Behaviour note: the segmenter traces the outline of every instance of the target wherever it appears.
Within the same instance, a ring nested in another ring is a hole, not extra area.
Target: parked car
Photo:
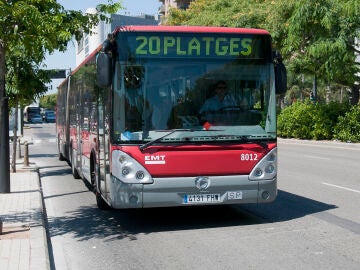
[[[44,114],[44,121],[48,123],[56,122],[55,121],[56,117],[55,116],[55,112],[53,111],[45,111]]]
[[[43,121],[42,116],[39,114],[32,114],[29,122],[32,123],[42,123]]]

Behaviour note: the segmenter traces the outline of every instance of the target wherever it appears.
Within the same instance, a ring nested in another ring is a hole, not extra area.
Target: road
[[[87,188],[82,180],[73,180],[69,165],[57,159],[54,124],[39,124],[24,131],[33,138],[34,144],[30,146],[30,162],[36,162],[39,167],[48,221],[48,228],[51,239],[50,254],[52,269],[218,269],[359,269],[360,261],[360,179],[359,175],[360,145],[329,142],[315,142],[279,139],[279,192],[277,200],[273,204],[258,205],[217,206],[113,211],[101,211],[97,209],[94,196]]]

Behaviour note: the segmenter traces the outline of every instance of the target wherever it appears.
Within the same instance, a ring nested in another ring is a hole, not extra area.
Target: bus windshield
[[[164,143],[201,143],[215,141],[234,142],[248,140],[267,140],[276,138],[276,121],[273,65],[271,61],[271,49],[265,37],[242,37],[224,36],[214,38],[214,49],[211,42],[205,42],[207,37],[201,35],[195,41],[184,35],[178,38],[160,37],[150,42],[150,38],[145,42],[146,36],[124,35],[118,38],[119,58],[115,65],[113,100],[113,141],[124,144],[146,144],[153,141]],[[134,51],[122,50],[128,44],[137,41],[141,44],[129,46]]]

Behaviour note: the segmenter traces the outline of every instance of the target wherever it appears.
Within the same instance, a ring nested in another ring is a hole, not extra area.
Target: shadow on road
[[[45,177],[56,176],[67,175],[71,174],[71,170],[67,165],[66,167],[62,166],[60,167],[59,165],[59,168],[55,169],[48,170],[44,170],[44,167],[40,167],[41,171],[40,176],[41,178]],[[55,166],[52,167],[55,168]]]
[[[58,157],[58,154],[47,154],[43,153],[41,154],[30,154],[29,156],[30,160],[32,158],[49,158]]]
[[[95,204],[87,206],[81,207],[74,211],[68,212],[66,216],[48,218],[49,229],[51,237],[70,233],[76,237],[79,241],[95,238],[100,238],[109,241],[127,238],[131,240],[136,240],[138,234],[148,234],[156,232],[205,229],[223,227],[256,225],[257,224],[286,221],[321,212],[334,208],[335,206],[313,200],[283,191],[279,191],[278,199],[274,203],[261,205],[212,206],[180,207],[122,210],[102,211],[97,208]],[[59,174],[64,173],[69,173],[69,170],[62,169],[56,172]],[[66,196],[70,194],[58,194],[51,197]],[[47,176],[52,172],[47,172]]]
[[[252,213],[263,218],[267,222],[279,222],[291,220],[303,217],[304,216],[326,211],[332,209],[337,208],[337,206],[325,203],[304,197],[291,193],[279,189],[277,199],[272,203],[268,204],[250,205],[245,205],[241,207]]]
[[[164,231],[172,231],[202,229],[206,229],[215,227],[242,226],[261,223],[259,219],[240,212],[236,209],[231,207],[221,206],[163,208],[149,209],[100,211],[95,205],[83,207],[64,216],[55,218],[49,218],[50,233],[51,237],[70,233],[80,240],[87,240],[93,238],[106,238],[106,241],[128,238],[132,240],[136,240],[138,234],[147,234]]]

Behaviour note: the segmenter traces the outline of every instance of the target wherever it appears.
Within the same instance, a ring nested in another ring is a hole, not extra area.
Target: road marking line
[[[336,185],[324,182],[322,184],[338,188],[354,192],[359,193],[360,193],[360,191],[358,190],[353,189],[349,188]]]
[[[327,157],[323,157],[312,155],[304,155],[304,157],[315,159],[325,160],[329,160],[331,159]]]
[[[53,139],[35,139],[31,141],[36,144],[40,144],[45,142],[49,142],[52,143],[56,142],[56,138],[51,138]]]

